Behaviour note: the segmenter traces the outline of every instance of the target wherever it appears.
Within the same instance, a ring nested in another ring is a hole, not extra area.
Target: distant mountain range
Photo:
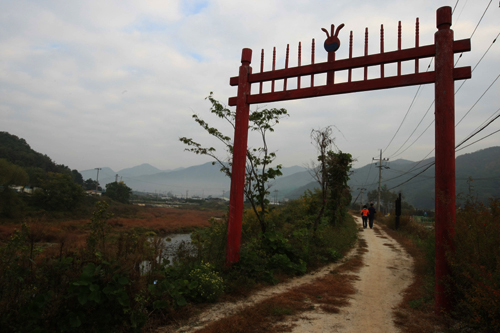
[[[139,191],[162,194],[170,193],[177,196],[221,197],[229,197],[230,181],[220,170],[219,165],[209,162],[201,165],[171,170],[161,170],[147,163],[130,168],[123,169],[116,172],[107,166],[99,169],[99,182],[103,186],[116,180],[122,180],[135,191]],[[459,200],[470,193],[479,201],[486,202],[493,197],[500,197],[500,147],[493,147],[456,157],[456,187]],[[382,184],[396,192],[401,191],[405,200],[417,208],[430,209],[434,208],[434,158],[417,162],[401,159],[382,163]],[[37,186],[35,181],[48,172],[65,173],[72,176],[75,182],[82,183],[81,175],[84,180],[97,178],[97,170],[93,169],[78,172],[66,166],[57,164],[46,155],[34,151],[25,140],[6,132],[0,132],[0,158],[25,169],[30,177],[30,185]],[[270,198],[281,200],[285,198],[296,199],[307,190],[312,190],[319,186],[304,167],[293,166],[282,169],[283,175],[272,183]],[[366,193],[378,188],[379,164],[375,162],[354,170],[348,183],[355,199],[364,188],[364,198],[358,198],[360,202],[366,201]]]
[[[206,197],[210,195],[216,197],[229,196],[230,180],[221,172],[219,166],[209,162],[204,164],[176,170],[162,171],[148,164],[144,164],[116,172],[109,168],[103,167],[99,174],[99,181],[102,186],[116,180],[116,175],[135,191],[165,194],[170,193],[179,196],[193,196]],[[418,208],[432,209],[434,205],[434,165],[434,157],[420,162],[415,162],[401,159],[383,163],[382,172],[382,185],[386,185],[395,192],[401,191],[406,201]],[[472,190],[474,195],[478,200],[486,202],[490,197],[500,197],[500,147],[492,147],[469,154],[462,155],[456,158],[457,193],[461,198]],[[307,190],[312,190],[318,186],[306,168],[298,166],[283,168],[283,175],[273,182],[271,190],[271,199],[283,200],[285,198],[296,199]],[[359,193],[361,188],[365,188],[364,193],[378,188],[378,177],[379,173],[378,162],[354,170],[348,183],[355,198]],[[85,179],[96,179],[97,169],[79,171]],[[415,178],[410,179],[427,168],[422,174]],[[470,177],[473,182],[468,182]]]

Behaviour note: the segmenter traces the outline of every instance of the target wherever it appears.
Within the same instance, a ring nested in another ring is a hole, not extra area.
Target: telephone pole
[[[390,159],[388,158],[382,158],[382,149],[380,149],[379,166],[378,165],[379,171],[379,179],[378,192],[378,196],[377,211],[380,212],[381,190],[381,171],[383,167],[382,165],[382,161],[387,161]],[[372,158],[372,160],[376,160],[376,158]],[[388,168],[390,167],[384,166],[384,168]]]
[[[95,168],[97,171],[96,186],[96,193],[95,193],[97,197],[99,182],[98,184],[98,180],[99,170],[102,170],[102,168]]]
[[[360,190],[360,194],[359,196],[361,197],[360,202],[360,210],[362,209],[363,199],[363,191],[367,189],[365,188],[358,188],[356,189]]]

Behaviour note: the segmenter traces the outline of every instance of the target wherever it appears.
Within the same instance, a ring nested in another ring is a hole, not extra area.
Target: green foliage
[[[28,175],[24,169],[18,166],[8,162],[7,160],[0,158],[0,185],[5,187],[11,185],[27,185],[29,179]]]
[[[73,182],[71,175],[49,172],[44,180],[41,181],[40,188],[34,192],[33,199],[37,205],[47,210],[62,211],[75,209],[80,202],[82,201],[84,194],[81,186]]]
[[[282,166],[278,165],[274,168],[269,166],[273,163],[276,157],[275,153],[269,150],[267,143],[267,133],[274,132],[274,128],[282,118],[288,116],[286,109],[278,109],[275,108],[252,111],[249,116],[249,130],[258,133],[262,141],[262,147],[252,148],[247,149],[247,160],[245,180],[245,196],[252,206],[252,208],[258,219],[262,232],[265,232],[269,226],[266,220],[266,215],[269,210],[269,201],[267,198],[270,193],[269,190],[270,186],[269,182],[282,175],[281,170]],[[230,178],[232,164],[231,160],[225,161],[217,155],[217,150],[213,147],[204,147],[199,143],[189,138],[183,137],[178,140],[190,147],[185,149],[196,154],[211,156],[220,166],[222,171]],[[230,136],[225,135],[217,129],[211,126],[196,114],[192,117],[207,133],[220,141],[228,155],[232,157],[233,151],[233,144]],[[212,104],[210,112],[219,118],[224,119],[235,128],[236,112],[230,110],[225,107],[219,102],[213,98],[213,94],[211,93],[207,98]]]
[[[98,251],[104,254],[106,243],[106,235],[109,230],[109,226],[107,224],[107,220],[113,216],[107,210],[109,206],[105,201],[98,201],[95,206],[96,210],[93,212],[90,224],[90,233],[87,239],[87,247],[90,253],[94,255]]]
[[[102,191],[102,187],[98,185],[98,183],[97,181],[90,178],[83,182],[82,186],[84,190],[93,190],[95,191],[97,187],[98,192],[99,191]]]
[[[330,221],[334,226],[337,221],[341,221],[345,219],[347,214],[347,208],[350,203],[352,198],[347,183],[352,165],[353,160],[352,155],[341,151],[337,153],[330,151],[327,154],[326,162],[327,166],[327,183],[330,194],[327,205],[329,211]]]
[[[106,189],[105,196],[107,196],[116,201],[123,203],[128,203],[132,192],[132,189],[127,186],[123,181],[119,181],[121,182],[114,182],[106,184]]]
[[[191,270],[189,274],[189,278],[192,284],[196,285],[192,290],[196,293],[196,297],[204,301],[214,302],[223,294],[224,290],[224,281],[218,272],[216,272],[213,266],[208,263],[202,262],[200,265]]]
[[[104,253],[89,260],[86,250],[73,249],[74,257],[63,257],[62,252],[58,258],[44,253],[44,249],[36,244],[42,237],[43,228],[35,224],[29,225],[23,224],[20,231],[15,231],[13,236],[0,249],[0,314],[0,330],[7,332],[98,332],[139,331],[146,321],[149,312],[154,309],[147,309],[148,294],[140,288],[142,284],[134,267],[126,260],[116,260]],[[105,212],[102,208],[95,213],[96,220],[102,219]]]
[[[186,305],[188,301],[195,302],[214,302],[221,296],[224,291],[224,281],[220,275],[211,264],[203,262],[199,263],[176,263],[171,266],[166,266],[162,272],[163,278],[157,281],[148,287],[154,299],[154,307],[158,309],[164,309],[170,307],[181,307]]]

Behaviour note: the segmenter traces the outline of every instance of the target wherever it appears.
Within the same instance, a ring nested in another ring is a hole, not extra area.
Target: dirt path
[[[368,332],[373,333],[382,332],[387,333],[398,332],[393,323],[392,314],[392,308],[398,304],[402,298],[401,293],[412,281],[412,259],[398,243],[387,235],[381,228],[375,225],[374,229],[366,229],[358,235],[366,240],[368,247],[363,259],[365,264],[357,274],[359,279],[354,286],[357,291],[353,296],[348,306],[342,308],[339,314],[326,313],[318,308],[313,312],[308,312],[290,321],[294,325],[293,333],[326,332],[338,332],[347,333]],[[193,332],[209,323],[227,316],[254,304],[303,284],[314,283],[315,279],[325,276],[341,263],[329,265],[312,274],[293,279],[286,283],[264,289],[246,299],[233,303],[217,303],[181,327],[161,327],[157,332]],[[361,228],[361,219],[357,219],[358,224]]]
[[[294,333],[313,332],[330,332],[353,333],[358,332],[383,333],[398,332],[393,322],[392,313],[392,308],[398,304],[402,298],[401,293],[412,281],[412,258],[396,241],[391,238],[378,226],[374,226],[374,229],[366,229],[359,235],[366,240],[368,247],[368,252],[364,254],[364,260],[365,266],[359,271],[359,281],[355,282],[356,293],[351,300],[350,305],[341,309],[339,314],[329,314],[318,312],[307,315],[295,323],[297,325],[293,331]],[[361,224],[359,217],[357,222]]]

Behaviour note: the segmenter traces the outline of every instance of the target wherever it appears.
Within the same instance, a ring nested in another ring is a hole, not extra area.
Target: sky
[[[492,43],[500,32],[500,10],[498,1],[482,0],[419,0],[415,1],[387,0],[372,1],[350,0],[325,1],[273,0],[236,1],[232,0],[50,1],[0,0],[0,129],[25,139],[33,149],[49,156],[57,163],[79,170],[108,167],[116,171],[144,163],[166,170],[210,162],[211,158],[184,151],[185,147],[178,139],[184,136],[217,149],[222,157],[227,156],[222,147],[192,120],[193,113],[231,137],[233,127],[210,113],[210,104],[206,97],[212,92],[217,100],[226,104],[238,91],[229,85],[229,78],[238,75],[242,48],[252,48],[253,73],[260,72],[260,49],[265,51],[264,71],[270,70],[273,46],[277,49],[277,69],[283,68],[286,45],[290,44],[290,67],[297,66],[297,44],[302,43],[302,65],[309,64],[312,38],[316,41],[316,63],[327,61],[327,54],[322,45],[326,37],[321,28],[346,24],[339,34],[341,45],[336,54],[337,60],[348,57],[349,31],[354,33],[353,57],[363,55],[364,31],[369,30],[369,54],[379,53],[380,25],[384,24],[386,52],[397,49],[397,22],[402,22],[402,49],[414,47],[415,19],[420,21],[420,46],[433,44],[437,9],[442,6],[454,7],[453,26],[455,40],[471,38],[472,51],[455,55],[456,66],[476,66],[469,81],[455,81],[456,97],[456,123],[466,115],[456,127],[456,144],[460,142],[500,110],[500,63],[500,42]],[[433,120],[434,85],[425,85],[255,105],[250,108],[286,108],[290,116],[279,123],[267,138],[270,149],[276,152],[276,162],[286,166],[307,165],[317,154],[310,138],[311,130],[332,126],[336,147],[357,159],[353,167],[362,167],[378,157],[382,148],[384,158],[417,161],[434,155],[434,124],[425,130]],[[457,152],[457,156],[500,144],[500,132]],[[499,119],[476,136],[469,143],[500,129]],[[429,58],[420,60],[420,71],[433,70],[433,62]],[[403,73],[412,73],[414,62],[402,63]],[[249,146],[256,147],[260,142],[255,134],[250,135]],[[395,65],[386,65],[386,76],[395,75]],[[378,78],[379,67],[369,69],[369,78]],[[346,72],[336,73],[336,82],[346,81]],[[354,71],[354,80],[360,80],[363,69]],[[325,76],[317,75],[316,84],[324,84]],[[289,87],[293,89],[297,79],[289,79]]]

